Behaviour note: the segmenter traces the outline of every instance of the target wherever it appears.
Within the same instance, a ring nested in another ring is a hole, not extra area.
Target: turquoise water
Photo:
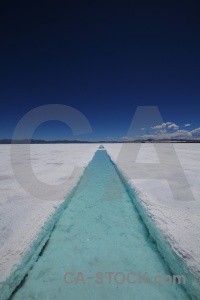
[[[164,276],[168,275],[165,281],[169,281],[172,276],[165,262],[158,252],[155,244],[150,237],[148,232],[132,202],[127,191],[107,154],[104,150],[98,150],[86,170],[68,207],[63,212],[53,231],[47,244],[34,266],[29,272],[23,284],[12,296],[12,300],[48,300],[53,299],[62,300],[66,299],[73,300],[101,300],[151,299],[155,300],[189,299],[182,287],[177,284],[164,284]],[[153,279],[156,275],[161,276],[157,279],[161,284],[155,284]],[[109,274],[105,272],[114,272]]]

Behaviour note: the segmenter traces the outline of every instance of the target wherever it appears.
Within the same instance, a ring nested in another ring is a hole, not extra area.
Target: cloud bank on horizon
[[[127,136],[122,137],[123,140],[128,141],[141,139],[144,140],[152,139],[155,140],[169,139],[174,139],[181,140],[179,139],[190,140],[200,140],[200,127],[197,128],[192,130],[180,129],[179,130],[180,126],[174,123],[170,122],[166,122],[166,123],[159,124],[155,126],[148,128],[143,128],[139,129],[142,131],[146,131],[146,134],[139,134],[133,137]],[[181,127],[187,127],[191,126],[191,124],[185,124]],[[151,129],[151,134],[150,132]]]

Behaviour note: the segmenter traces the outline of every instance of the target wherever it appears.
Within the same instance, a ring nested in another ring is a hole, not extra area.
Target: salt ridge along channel
[[[182,286],[177,283],[169,283],[169,279],[173,277],[167,265],[158,250],[139,214],[125,186],[105,150],[97,151],[94,157],[87,167],[68,206],[62,213],[44,249],[23,283],[9,299],[16,300],[28,300],[32,299],[39,300],[62,300],[66,299],[73,300],[104,299],[108,300],[149,299],[157,300],[190,299]],[[159,276],[159,285],[155,281],[155,276]]]

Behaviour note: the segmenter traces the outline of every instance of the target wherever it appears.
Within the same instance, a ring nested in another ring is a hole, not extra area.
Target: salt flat
[[[147,300],[191,300],[180,285],[170,284],[154,284],[154,277],[157,273],[163,278],[171,273],[166,263],[161,256],[153,240],[149,237],[148,232],[137,210],[133,205],[130,195],[113,165],[110,161],[106,151],[97,151],[80,181],[69,205],[63,212],[56,224],[54,229],[42,254],[29,272],[24,283],[13,296],[12,300],[44,299],[53,300],[76,299],[86,300],[90,299],[101,300],[130,300],[134,299]],[[130,284],[130,279],[127,274],[134,271],[136,276],[131,275],[131,280],[139,274],[146,272],[148,283],[139,284],[136,279],[135,284]],[[80,271],[85,281],[75,283],[75,278]],[[129,279],[120,282],[116,276],[119,272]],[[103,276],[101,281],[96,281],[96,274]],[[108,281],[107,272],[111,272],[113,276]],[[109,192],[103,193],[106,188],[109,181]]]
[[[84,169],[92,158],[99,145],[95,144],[56,144],[46,145],[31,145],[31,157],[32,167],[37,178],[49,185],[56,185],[66,182],[66,190],[59,194],[55,201],[47,201],[38,199],[24,191],[15,178],[11,164],[10,153],[11,145],[0,145],[0,235],[0,290],[8,278],[17,268],[25,254],[29,249],[35,240],[42,228],[62,202],[66,195],[68,195],[79,179],[82,174]],[[23,151],[23,145],[18,145],[18,151]],[[72,173],[75,166],[78,167],[79,172]]]
[[[5,296],[8,291],[3,288],[10,285],[9,277],[13,287],[20,283],[13,282],[14,279],[10,277],[18,268],[23,259],[44,227],[63,202],[63,200],[70,192],[76,184],[82,174],[84,169],[92,158],[99,146],[98,144],[77,144],[57,145],[54,144],[50,145],[31,145],[31,161],[33,170],[38,179],[51,186],[53,184],[57,185],[66,182],[66,190],[61,191],[58,196],[54,201],[41,200],[26,192],[19,184],[16,179],[12,169],[10,157],[10,145],[0,145],[0,202],[0,290],[4,290]],[[187,274],[185,270],[177,267],[176,260],[172,260],[168,252],[160,244],[160,251],[174,273],[182,272],[188,276],[192,294],[197,288],[200,276],[200,187],[199,183],[200,173],[200,162],[199,158],[200,150],[200,144],[173,144],[190,187],[194,197],[194,201],[187,201],[187,199],[183,199],[179,201],[174,200],[168,184],[166,180],[162,178],[162,171],[158,179],[134,179],[130,178],[132,157],[132,145],[131,143],[124,161],[120,163],[117,159],[123,144],[105,144],[104,146],[113,161],[130,184],[136,191],[139,197],[139,202],[146,213],[147,219],[143,215],[143,219],[149,229],[148,218],[152,221],[155,228],[159,231],[175,253],[179,257],[184,261],[187,267],[196,278],[196,282]],[[153,144],[146,144],[142,144],[136,160],[137,164],[148,163],[159,163],[159,159],[156,154]],[[23,145],[19,145],[18,151],[23,151]],[[172,174],[173,181],[177,180],[176,174]],[[77,172],[73,172],[75,166],[79,167]],[[166,156],[166,162],[170,162],[170,157]],[[161,148],[165,148],[166,144],[160,144]],[[155,241],[158,237],[153,234]],[[14,275],[17,279],[18,274]]]
[[[146,223],[150,220],[162,235],[176,254],[186,265],[189,270],[188,277],[192,274],[192,279],[187,278],[195,291],[199,285],[200,279],[200,189],[200,144],[184,144],[178,143],[172,145],[175,149],[182,167],[187,179],[191,190],[194,197],[194,201],[186,201],[189,199],[180,199],[180,201],[175,201],[173,197],[167,181],[163,177],[161,171],[159,179],[132,179],[130,175],[132,171],[132,151],[135,144],[129,144],[126,148],[126,156],[123,161],[118,159],[119,154],[123,146],[122,144],[105,144],[104,146],[112,160],[116,163],[119,169],[129,183],[137,192],[141,206],[141,211],[144,210],[147,216]],[[153,144],[146,143],[141,145],[136,161],[138,164],[147,163],[160,163]],[[161,247],[162,254],[171,266],[171,269],[176,273],[176,264],[170,259],[167,251]],[[176,182],[178,179],[174,172],[172,179]],[[162,143],[160,147],[164,151],[166,144]],[[166,162],[170,163],[170,156],[166,156]],[[184,268],[179,268],[182,272]]]

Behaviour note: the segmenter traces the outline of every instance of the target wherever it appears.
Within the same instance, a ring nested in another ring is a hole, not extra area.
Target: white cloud
[[[146,134],[134,137],[135,138],[126,136],[126,137],[121,138],[124,140],[127,141],[132,141],[138,139],[144,139],[142,140],[151,139],[155,140],[164,139],[181,139],[190,140],[194,139],[196,140],[200,140],[200,127],[191,131],[185,130],[177,130],[174,132],[168,132],[166,129],[157,131],[152,134]]]
[[[172,124],[176,125],[175,124],[171,122],[167,122],[165,123],[160,124],[162,125],[157,125],[150,128],[153,129],[163,129],[167,127],[170,128],[170,126],[174,125]]]
[[[148,132],[148,128],[141,128],[142,131],[146,130],[146,133],[144,134],[139,135],[135,136],[126,136],[122,137],[122,140],[127,141],[141,140],[141,139],[145,140],[150,139],[154,140],[165,139],[179,139],[192,140],[192,139],[196,140],[200,140],[200,127],[190,131],[185,129],[186,130],[180,130],[178,125],[172,122],[167,122],[159,125],[157,125],[150,127],[150,128],[154,130],[152,134]],[[183,127],[188,127],[192,125],[188,123],[187,123]],[[174,130],[173,132],[170,130]]]
[[[162,123],[161,125],[157,125],[150,128],[152,129],[161,129],[166,128],[166,123]]]
[[[158,133],[166,133],[168,131],[165,129],[161,129],[163,130],[159,130]]]
[[[167,127],[170,129],[176,130],[179,129],[179,126],[174,123],[173,123]]]
[[[172,133],[167,132],[163,133],[161,132],[156,134],[152,134],[150,135],[146,134],[140,137],[142,139],[153,139],[157,140],[162,139],[192,139],[192,134],[186,130],[178,130]]]
[[[191,133],[193,137],[197,137],[198,138],[199,137],[200,139],[200,126],[199,128],[195,128],[197,129],[191,131]]]

